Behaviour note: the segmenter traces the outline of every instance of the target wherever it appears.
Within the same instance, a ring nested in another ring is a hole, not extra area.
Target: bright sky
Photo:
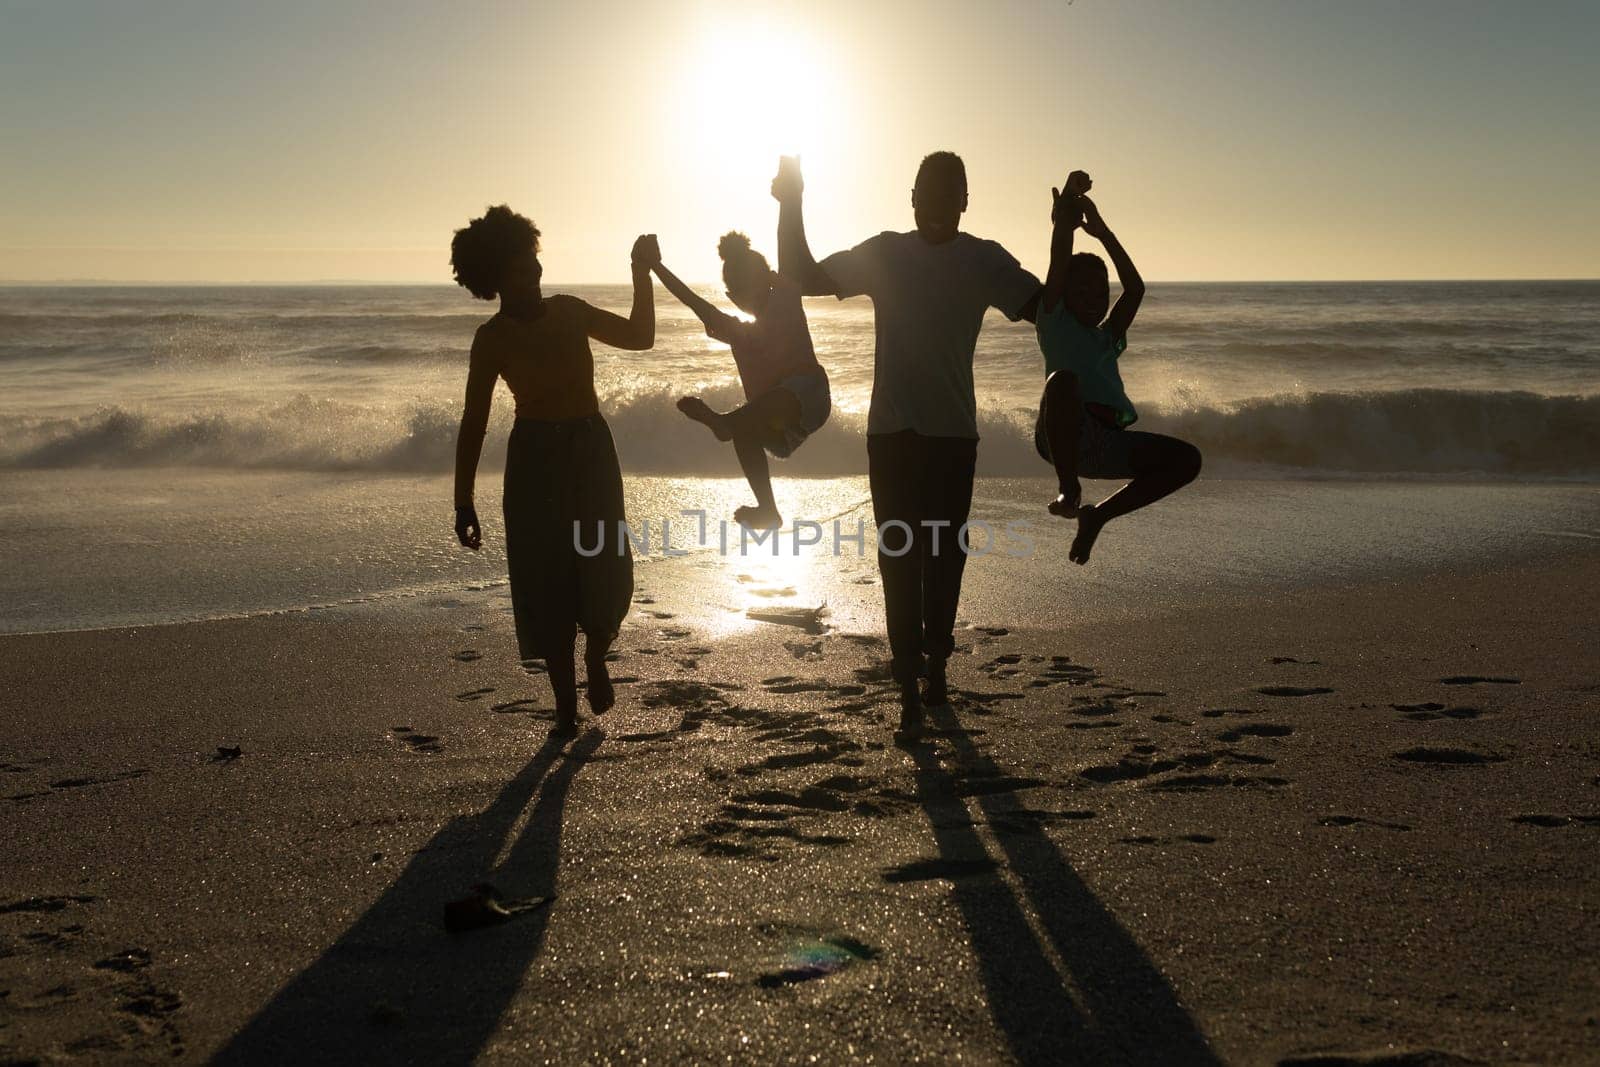
[[[490,203],[507,202],[540,224],[551,282],[622,281],[634,235],[658,232],[668,264],[692,279],[716,276],[716,236],[742,227],[770,254],[777,211],[766,190],[779,151],[803,154],[811,244],[819,256],[884,229],[910,229],[909,187],[922,154],[948,148],[966,157],[972,193],[965,228],[998,240],[1040,274],[1047,254],[1049,190],[1073,167],[1089,170],[1102,211],[1148,278],[1165,280],[1600,277],[1600,73],[1600,2],[1180,0],[855,0],[782,3],[486,3],[0,0],[0,280],[447,281],[450,232]]]

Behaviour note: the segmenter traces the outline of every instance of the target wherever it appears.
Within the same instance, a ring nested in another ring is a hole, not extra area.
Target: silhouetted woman
[[[516,420],[507,446],[503,501],[508,567],[518,643],[523,660],[545,660],[556,701],[556,731],[569,734],[576,730],[577,693],[574,657],[576,630],[584,631],[588,700],[596,714],[611,708],[615,698],[604,660],[632,601],[632,558],[619,526],[625,519],[621,475],[612,436],[598,408],[589,339],[629,351],[649,349],[654,342],[654,311],[650,270],[659,258],[654,235],[640,236],[632,253],[633,307],[627,320],[572,296],[542,294],[537,227],[501,204],[454,234],[451,263],[457,282],[479,299],[500,299],[500,311],[477,329],[472,346],[464,409],[457,444],[455,476],[456,533],[462,545],[477,551],[482,529],[473,504],[474,483],[497,378],[504,378],[515,401]],[[601,550],[592,553],[599,528]]]

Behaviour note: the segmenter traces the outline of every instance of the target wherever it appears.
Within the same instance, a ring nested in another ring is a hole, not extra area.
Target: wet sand
[[[888,737],[895,710],[881,639],[864,628],[757,623],[734,632],[705,632],[641,569],[639,603],[613,659],[620,704],[563,746],[549,742],[549,689],[516,666],[504,588],[325,611],[158,627],[0,638],[6,729],[0,760],[0,1057],[9,1061],[732,1062],[1344,1063],[1595,1062],[1600,1032],[1596,868],[1600,847],[1600,630],[1592,612],[1600,559],[1581,543],[1557,562],[1227,598],[1124,620],[1012,630],[1003,614],[964,620],[949,709],[933,711],[930,743],[902,751]],[[555,898],[490,929],[447,934],[443,906],[486,880],[512,898]]]

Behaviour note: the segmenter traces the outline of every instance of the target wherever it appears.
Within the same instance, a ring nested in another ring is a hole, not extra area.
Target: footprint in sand
[[[1202,716],[1208,718],[1217,718],[1237,716],[1252,716],[1260,713],[1260,709],[1209,709],[1202,711]]]
[[[737,774],[752,776],[768,770],[781,770],[837,761],[838,757],[847,752],[859,751],[862,747],[854,741],[838,739],[804,751],[776,754],[737,768]]]
[[[1406,762],[1445,766],[1466,766],[1505,762],[1507,757],[1503,755],[1458,748],[1426,746],[1417,746],[1392,753],[1393,758]]]
[[[887,643],[884,638],[874,634],[844,633],[836,636],[852,643],[866,647],[884,647]]]
[[[1274,789],[1286,787],[1291,784],[1289,780],[1280,777],[1241,775],[1230,776],[1197,774],[1172,777],[1149,783],[1145,788],[1157,791],[1195,791],[1219,788],[1254,789]]]
[[[487,687],[456,694],[454,699],[460,702],[471,702],[479,700],[484,696],[495,692],[496,690],[491,687]]]
[[[1295,727],[1284,724],[1262,723],[1247,723],[1217,734],[1217,739],[1226,742],[1235,742],[1249,738],[1281,738],[1293,735]]]
[[[443,747],[437,736],[416,733],[408,727],[394,727],[391,731],[396,740],[403,741],[415,752],[428,753],[436,753],[442,751]]]
[[[1484,1061],[1457,1055],[1443,1050],[1428,1048],[1406,1048],[1397,1051],[1391,1047],[1377,1050],[1321,1052],[1291,1055],[1277,1061],[1277,1067],[1481,1067]]]
[[[482,659],[482,654],[476,650],[472,649],[464,649],[456,652],[451,655],[451,659],[455,661],[465,663],[472,662]]]
[[[1121,758],[1117,763],[1090,767],[1079,772],[1079,778],[1100,785],[1140,780],[1172,771],[1186,765],[1186,761],[1170,758],[1154,759],[1137,755],[1129,755]],[[1189,757],[1188,766],[1205,766],[1215,761],[1208,756]]]
[[[115,971],[125,973],[129,973],[147,968],[153,959],[149,950],[135,946],[99,960],[93,964],[94,969]]]
[[[1511,822],[1546,828],[1556,828],[1574,825],[1600,827],[1600,815],[1525,814],[1512,817]]]
[[[1347,815],[1332,815],[1323,817],[1318,820],[1318,826],[1341,828],[1357,826],[1372,826],[1398,832],[1408,832],[1413,828],[1408,825],[1369,819],[1362,817]]]
[[[1207,845],[1215,843],[1217,838],[1213,836],[1199,833],[1161,837],[1144,835],[1120,838],[1121,843],[1152,846],[1161,846],[1179,844],[1198,844]]]
[[[1458,675],[1441,678],[1438,684],[1457,686],[1465,686],[1485,684],[1520,685],[1522,680],[1510,677],[1466,675]]]
[[[1256,688],[1255,692],[1268,696],[1279,697],[1302,697],[1334,693],[1332,688],[1317,686],[1306,687],[1288,686],[1266,686]]]
[[[130,780],[145,776],[151,773],[146,769],[133,769],[99,776],[87,776],[62,779],[48,783],[51,789],[60,790],[81,788]]]
[[[1321,660],[1303,660],[1290,656],[1272,656],[1269,661],[1272,665],[1283,665],[1287,664],[1304,665],[1321,665]]]
[[[489,709],[495,713],[504,714],[527,713],[536,710],[536,699],[526,698],[492,704]]]
[[[50,895],[48,896],[35,896],[8,902],[0,903],[0,914],[19,913],[46,913],[63,911],[74,905],[97,903],[98,898],[87,895]]]
[[[782,853],[775,848],[784,841],[826,847],[836,847],[853,843],[854,838],[836,834],[810,834],[789,825],[781,818],[776,820],[759,819],[754,823],[738,818],[717,818],[706,823],[698,830],[678,839],[678,846],[695,848],[704,855],[760,859],[767,862],[782,860]]]
[[[1479,709],[1462,706],[1448,706],[1434,701],[1415,704],[1392,704],[1390,708],[1403,713],[1404,718],[1414,721],[1433,721],[1446,718],[1460,720],[1469,720],[1483,717],[1484,713]]]

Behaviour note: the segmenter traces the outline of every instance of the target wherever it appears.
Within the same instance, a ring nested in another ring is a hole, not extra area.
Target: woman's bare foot
[[[707,426],[721,442],[731,440],[732,434],[727,425],[726,416],[716,412],[699,397],[685,396],[678,401],[677,406],[686,416]]]
[[[604,657],[597,659],[585,658],[587,680],[586,697],[594,714],[599,715],[611,709],[615,704],[615,694],[613,685],[607,670]]]
[[[1077,510],[1078,530],[1069,551],[1069,560],[1082,566],[1088,562],[1097,537],[1106,522],[1099,517],[1098,507],[1092,506],[1082,506]]]
[[[782,518],[775,508],[748,505],[737,508],[734,513],[735,520],[743,526],[752,530],[776,530],[782,527]]]

